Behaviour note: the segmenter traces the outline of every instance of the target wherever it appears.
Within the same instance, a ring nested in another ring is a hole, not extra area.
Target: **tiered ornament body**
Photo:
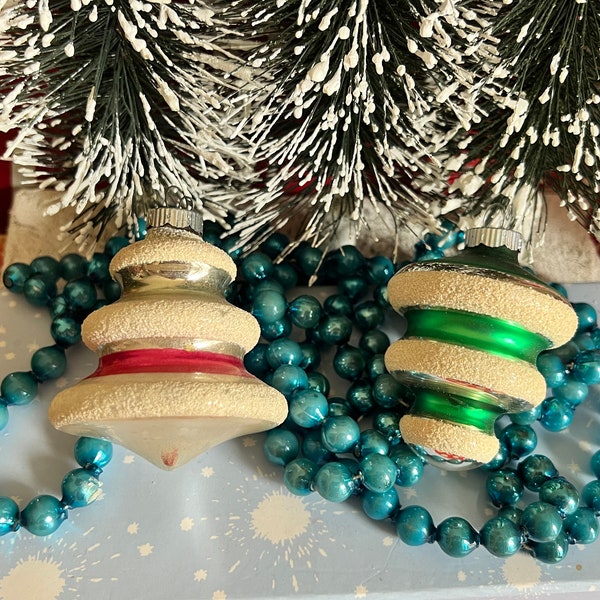
[[[51,403],[48,417],[56,428],[71,434],[109,439],[135,452],[161,468],[169,470],[179,466],[219,443],[239,436],[269,429],[281,423],[287,415],[287,404],[284,396],[248,373],[243,365],[243,357],[258,341],[260,329],[253,316],[227,302],[224,297],[225,290],[236,274],[235,264],[225,252],[202,240],[193,213],[180,209],[156,209],[148,215],[148,237],[121,250],[110,263],[111,274],[122,284],[123,292],[119,300],[92,313],[83,323],[82,336],[87,346],[99,354],[99,368],[86,379],[57,395]]]
[[[385,357],[387,369],[404,385],[407,394],[413,401],[411,412],[400,420],[400,427],[404,440],[432,463],[447,469],[471,468],[492,460],[500,448],[494,432],[494,421],[502,414],[531,410],[544,400],[546,389],[545,380],[535,366],[540,351],[565,344],[573,335],[577,327],[577,318],[569,302],[552,288],[519,266],[517,258],[521,237],[513,231],[491,228],[468,230],[466,237],[467,248],[455,257],[413,263],[400,271],[391,279],[388,288],[390,302],[407,320],[407,335],[390,346]]]

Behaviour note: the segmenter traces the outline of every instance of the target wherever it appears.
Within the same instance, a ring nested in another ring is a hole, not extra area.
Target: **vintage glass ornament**
[[[388,288],[390,304],[405,316],[407,323],[406,335],[391,345],[385,356],[386,367],[402,385],[403,392],[413,401],[411,411],[400,420],[400,429],[404,440],[430,462],[448,469],[471,468],[492,460],[500,448],[494,432],[494,422],[500,414],[528,411],[539,405],[545,398],[546,383],[536,366],[537,356],[544,350],[565,344],[577,330],[577,317],[569,301],[517,263],[522,237],[514,231],[495,228],[478,228],[467,231],[465,238],[466,248],[456,256],[413,263],[400,270],[390,281]]]
[[[59,393],[50,404],[49,419],[56,428],[71,434],[108,439],[122,445],[164,469],[176,468],[215,445],[235,437],[269,429],[281,423],[287,417],[287,404],[283,395],[253,376],[244,368],[243,357],[258,341],[261,329],[253,316],[227,302],[224,297],[225,290],[236,274],[235,264],[226,253],[201,239],[202,223],[200,214],[182,209],[158,208],[150,211],[147,218],[148,232],[146,238],[120,250],[110,263],[111,274],[122,284],[123,292],[119,300],[92,313],[83,323],[82,336],[87,346],[99,354],[99,364],[96,371],[78,384]]]

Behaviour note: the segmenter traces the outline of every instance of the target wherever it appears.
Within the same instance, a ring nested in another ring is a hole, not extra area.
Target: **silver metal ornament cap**
[[[523,243],[523,239],[520,233],[516,231],[508,229],[487,227],[468,229],[465,233],[465,243],[466,247],[474,247],[482,244],[492,248],[505,246],[511,250],[520,251]]]
[[[203,230],[203,222],[202,215],[198,212],[190,209],[167,207],[157,207],[149,209],[147,216],[146,223],[148,228],[154,228],[167,225],[177,229],[191,231],[202,237]]]

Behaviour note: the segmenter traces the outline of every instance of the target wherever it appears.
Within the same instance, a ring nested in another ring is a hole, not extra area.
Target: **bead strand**
[[[8,266],[3,273],[3,282],[6,288],[15,293],[22,293],[31,305],[48,308],[51,318],[50,332],[55,344],[37,350],[31,357],[31,370],[8,373],[0,384],[0,430],[7,426],[9,414],[8,407],[29,404],[36,397],[39,384],[62,376],[66,368],[66,350],[81,340],[81,323],[88,314],[102,305],[117,300],[121,288],[110,276],[108,269],[110,260],[118,250],[129,243],[125,237],[113,237],[107,243],[103,253],[95,253],[90,261],[76,254],[68,254],[59,261],[49,256],[38,257],[29,264],[17,263]],[[98,477],[112,458],[112,445],[106,441],[82,436],[75,444],[74,457],[80,467],[67,473],[61,483],[61,498],[46,494],[36,496],[20,511],[15,501],[7,496],[0,496],[0,536],[17,530],[22,526],[34,535],[43,536],[53,533],[68,518],[68,510],[89,505],[99,497],[101,485]],[[59,282],[63,280],[62,290],[59,294]]]

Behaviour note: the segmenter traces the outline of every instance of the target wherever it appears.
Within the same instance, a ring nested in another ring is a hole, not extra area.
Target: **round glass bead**
[[[521,425],[530,425],[536,422],[539,418],[541,414],[541,406],[539,405],[530,410],[518,413],[514,413],[509,415],[512,422]]]
[[[430,513],[423,507],[417,505],[413,505],[404,508],[399,511],[396,520],[396,530],[397,534],[404,543],[410,546],[417,546],[434,542],[436,530]]]
[[[521,547],[523,539],[520,529],[513,521],[505,517],[498,516],[486,522],[480,532],[480,537],[481,543],[493,556],[500,557],[506,557],[514,555]]]
[[[363,510],[368,517],[374,520],[381,520],[393,517],[400,505],[397,492],[394,487],[383,493],[376,493],[366,489],[362,496],[362,504]]]
[[[11,405],[24,405],[30,403],[35,397],[37,393],[38,384],[34,375],[30,372],[14,372],[5,376],[0,385],[0,394],[5,403]]]
[[[235,261],[238,261],[242,254],[242,249],[239,244],[239,240],[238,236],[234,235],[229,235],[229,236],[221,240],[220,247],[223,250]]]
[[[365,414],[371,411],[375,407],[372,395],[372,388],[368,381],[364,380],[358,380],[351,385],[347,391],[346,399],[350,405],[358,412],[362,414]]]
[[[304,457],[317,464],[321,464],[332,459],[334,455],[323,444],[321,431],[320,429],[308,430],[303,434],[302,447],[302,453]]]
[[[587,303],[572,303],[572,306],[577,316],[578,322],[578,332],[591,330],[596,325],[597,319],[597,314],[595,308],[591,305]]]
[[[395,272],[394,265],[392,261],[388,258],[383,256],[376,256],[367,260],[367,275],[371,284],[382,285],[387,284]]]
[[[354,321],[359,330],[364,331],[368,331],[376,328],[382,325],[385,319],[385,316],[383,310],[375,301],[368,300],[356,305],[354,312]]]
[[[383,493],[393,488],[396,478],[397,469],[394,461],[387,456],[376,453],[370,453],[360,461],[360,467],[363,479],[363,485],[369,490],[376,493]]]
[[[385,309],[389,308],[390,306],[388,291],[387,285],[381,285],[376,287],[373,291],[373,298],[378,305]]]
[[[274,372],[270,385],[279,391],[287,397],[291,395],[298,390],[307,389],[308,385],[308,379],[305,371],[299,367],[294,365],[280,365]]]
[[[549,283],[549,286],[553,288],[560,294],[567,299],[568,295],[566,288],[561,284],[554,282]]]
[[[600,450],[597,450],[592,456],[590,460],[590,467],[596,478],[600,479]]]
[[[543,455],[536,454],[527,457],[517,466],[517,471],[522,481],[526,488],[532,491],[537,492],[546,481],[559,475],[558,471],[550,459]]]
[[[64,478],[62,482],[62,504],[69,508],[73,508],[86,506],[94,502],[101,495],[100,482],[93,471],[82,468],[70,471]]]
[[[316,272],[317,268],[321,262],[323,254],[321,250],[312,247],[308,245],[303,245],[296,248],[293,254],[301,270],[304,274],[309,276],[314,274]]]
[[[4,496],[0,496],[0,537],[8,533],[16,531],[19,529],[19,511],[18,506],[15,501],[8,497]]]
[[[399,441],[401,437],[399,426],[399,417],[396,413],[387,411],[379,411],[373,418],[373,427],[379,432],[391,443]]]
[[[128,238],[124,236],[112,236],[106,243],[104,248],[104,252],[111,258],[115,256],[120,250],[128,246],[129,246],[130,242]]]
[[[344,277],[355,273],[361,268],[365,261],[364,257],[358,249],[352,245],[345,245],[340,248],[330,253],[327,257],[327,267],[332,268],[336,276],[340,276]]]
[[[292,396],[289,405],[289,414],[294,423],[304,428],[311,428],[319,426],[328,415],[328,402],[326,397],[321,393],[317,391],[308,389],[296,391]]]
[[[466,556],[478,547],[479,543],[479,534],[470,524],[470,523],[461,517],[449,517],[441,522],[437,527],[436,532],[436,540],[443,551],[450,556],[458,558]]]
[[[30,501],[21,513],[21,525],[33,534],[40,536],[45,536],[54,532],[67,517],[67,510],[60,500],[50,495],[40,495]]]
[[[108,441],[84,436],[79,438],[75,444],[74,449],[74,455],[78,464],[84,468],[89,469],[102,469],[112,460],[113,450],[112,443]]]
[[[336,453],[343,453],[350,452],[358,442],[360,438],[360,430],[358,425],[355,420],[348,416],[340,416],[336,417],[331,417],[326,419],[321,429],[321,437],[324,447],[331,452]]]
[[[335,294],[326,298],[324,302],[323,307],[325,313],[332,316],[337,315],[341,315],[349,317],[353,315],[353,307],[351,301],[346,295],[340,294]]]
[[[347,345],[339,347],[333,359],[333,367],[337,375],[347,380],[353,381],[359,377],[364,370],[366,365],[365,358],[361,350],[352,346]]]
[[[543,352],[538,356],[537,363],[537,368],[544,377],[548,386],[553,388],[564,383],[566,378],[566,369],[560,357],[553,353],[549,352]]]
[[[366,295],[368,288],[368,283],[365,278],[358,276],[343,278],[338,284],[338,288],[340,292],[346,295],[351,301],[355,301]]]
[[[339,345],[347,343],[352,333],[352,321],[347,317],[343,315],[335,315],[331,316],[327,316],[321,321],[316,330],[321,341],[328,345]]]
[[[374,380],[380,375],[386,373],[384,354],[383,353],[377,354],[367,359],[366,368],[366,373],[370,380]]]
[[[267,359],[267,351],[269,346],[263,343],[259,343],[244,356],[244,366],[250,373],[260,378],[268,371],[270,366]]]
[[[516,473],[508,469],[499,471],[489,474],[486,484],[487,493],[491,501],[495,506],[500,508],[507,505],[514,505],[520,500],[524,492],[524,487],[522,482]]]
[[[6,426],[8,422],[9,418],[9,412],[7,407],[2,398],[0,396],[0,431],[2,431]]]
[[[272,259],[278,257],[286,248],[290,242],[287,236],[279,232],[275,232],[268,237],[260,246],[260,250]]]
[[[288,313],[293,324],[300,328],[307,329],[315,327],[319,323],[323,310],[318,300],[312,296],[308,295],[301,295],[290,302],[288,308]]]
[[[546,502],[540,501],[529,504],[523,511],[521,521],[521,525],[526,536],[531,540],[535,542],[548,542],[556,539],[562,528],[562,519],[556,507]]]
[[[270,341],[283,337],[289,337],[292,331],[292,323],[286,316],[280,320],[268,323],[260,323],[261,333],[264,338]]]
[[[552,397],[546,399],[542,402],[540,420],[541,425],[548,430],[554,432],[562,431],[569,427],[573,419],[573,408],[567,401],[557,398]]]
[[[299,451],[299,442],[297,436],[292,432],[286,429],[278,428],[270,431],[266,434],[263,447],[266,457],[271,463],[281,465],[286,465],[293,460],[297,458]]]
[[[104,281],[102,285],[102,292],[105,299],[108,304],[114,302],[120,298],[122,291],[120,284],[116,281],[112,279]]]
[[[302,349],[298,343],[288,338],[280,338],[270,343],[266,352],[266,358],[270,366],[274,369],[283,364],[287,364],[299,366],[303,358]]]
[[[32,273],[41,275],[46,277],[48,280],[56,282],[60,276],[61,273],[60,264],[56,259],[50,256],[41,256],[34,259],[30,264]]]
[[[392,408],[398,405],[401,392],[401,385],[393,376],[388,373],[385,373],[378,376],[373,383],[372,388],[372,393],[373,399],[377,404],[383,408]]]
[[[72,318],[67,316],[54,318],[51,323],[50,332],[53,338],[58,345],[67,348],[81,341],[81,325]]]
[[[579,353],[576,357],[572,372],[575,379],[587,385],[592,385],[600,383],[600,350],[590,350]]]
[[[272,274],[273,278],[281,284],[285,290],[290,290],[296,286],[298,281],[298,274],[294,267],[288,263],[285,262],[274,265]]]
[[[17,263],[10,264],[3,272],[3,285],[9,290],[15,293],[22,293],[25,282],[33,273],[30,266],[24,263]]]
[[[581,499],[586,506],[590,508],[594,511],[596,515],[600,515],[600,480],[596,480],[590,482],[586,484],[582,490],[581,495]]]
[[[580,404],[587,398],[589,390],[588,386],[584,383],[569,377],[565,382],[565,383],[553,389],[553,393],[554,397],[567,401],[574,407]]]
[[[284,296],[278,292],[266,290],[258,293],[254,296],[252,308],[252,313],[260,323],[272,323],[281,320],[285,316],[287,308],[287,302]]]
[[[307,495],[311,493],[315,477],[319,467],[312,461],[307,458],[298,458],[288,463],[284,470],[283,480],[286,487],[291,493],[301,496]]]
[[[361,432],[359,440],[354,449],[354,453],[357,458],[362,458],[373,453],[384,455],[388,454],[391,445],[384,435],[374,429],[368,429]]]
[[[386,333],[378,329],[373,329],[362,334],[359,340],[359,348],[360,348],[370,354],[384,354],[390,344],[390,340]]]
[[[538,542],[532,541],[527,544],[533,557],[545,563],[551,564],[555,564],[561,561],[567,556],[569,545],[567,537],[563,532],[560,532],[553,541],[545,542]]]
[[[251,283],[265,279],[271,274],[273,266],[271,259],[266,254],[257,251],[250,254],[241,262],[241,272],[247,281]]]
[[[307,373],[308,383],[308,389],[317,391],[326,396],[330,393],[330,384],[328,379],[323,374],[319,372],[314,371],[308,374]]]
[[[513,522],[516,525],[520,527],[523,510],[515,506],[503,506],[498,512],[498,516],[506,518]]]
[[[105,253],[94,253],[91,260],[89,262],[87,268],[87,276],[95,283],[100,283],[110,278],[109,268],[110,258]]]
[[[309,370],[314,369],[318,367],[321,361],[321,354],[319,349],[316,345],[309,341],[304,341],[299,344],[302,352],[302,359],[299,365],[302,369]]]
[[[36,275],[34,274],[25,281],[23,287],[23,292],[24,296],[29,303],[35,306],[46,306],[57,293],[57,287],[55,282],[48,279],[43,275]]]
[[[314,481],[314,486],[317,492],[325,499],[332,502],[340,502],[344,501],[351,496],[355,489],[355,484],[353,475],[346,465],[339,462],[329,462],[321,467],[316,474]]]
[[[68,316],[70,313],[70,308],[68,305],[66,300],[62,294],[59,294],[52,299],[49,303],[48,306],[50,317],[53,319],[57,317],[64,316]]]
[[[395,463],[397,471],[396,474],[396,484],[402,487],[410,487],[414,485],[421,479],[424,468],[424,461],[412,451],[407,445],[403,443],[393,447],[389,454],[390,459]]]
[[[61,275],[67,282],[84,276],[87,270],[87,260],[82,256],[75,253],[71,253],[62,257],[59,262]]]
[[[38,349],[32,356],[31,363],[32,372],[39,381],[44,381],[60,377],[64,374],[66,367],[66,358],[64,350],[54,345]]]
[[[94,306],[97,300],[97,294],[95,286],[88,277],[84,277],[68,282],[63,289],[63,294],[69,306],[74,310],[89,310]]]
[[[490,461],[481,467],[483,469],[489,471],[494,471],[500,469],[505,466],[508,461],[508,451],[505,446],[500,440],[498,452],[495,457]]]
[[[563,524],[563,530],[570,544],[588,544],[593,542],[598,538],[599,530],[599,525],[598,520],[591,508],[585,507],[581,507],[566,517]]]
[[[553,355],[557,357],[561,360],[563,364],[568,364],[573,361],[579,352],[580,351],[577,345],[574,342],[570,341],[565,344],[557,348],[545,352],[542,354],[548,354]]]
[[[533,452],[537,444],[537,436],[535,432],[530,426],[511,423],[502,431],[501,440],[506,447],[510,458],[516,460]]]
[[[556,477],[545,482],[541,487],[539,491],[539,499],[552,505],[556,508],[562,518],[576,511],[579,505],[579,494],[576,488],[568,481],[562,477]]]
[[[590,350],[594,350],[596,347],[594,341],[591,337],[588,332],[579,332],[572,338],[572,342],[576,344],[580,351]]]

